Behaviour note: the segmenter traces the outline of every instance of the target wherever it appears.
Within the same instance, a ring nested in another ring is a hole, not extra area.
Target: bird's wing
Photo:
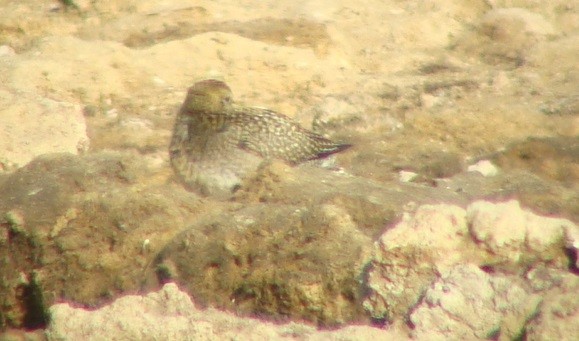
[[[239,129],[239,147],[257,154],[265,158],[279,158],[279,146],[283,141],[283,137],[278,136],[284,128],[283,124],[280,120],[280,114],[267,109],[257,108],[244,108],[236,114],[234,126]]]
[[[243,125],[239,137],[239,147],[257,154],[265,158],[280,159],[292,164],[297,164],[310,160],[322,158],[350,147],[348,145],[335,143],[318,134],[304,129],[290,118],[286,116],[267,109],[257,108],[244,108],[238,112],[236,125]]]

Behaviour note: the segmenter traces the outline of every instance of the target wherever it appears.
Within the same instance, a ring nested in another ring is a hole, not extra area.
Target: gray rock
[[[471,263],[457,266],[444,273],[427,289],[424,297],[410,314],[410,320],[414,326],[413,337],[423,340],[474,339],[482,340],[492,338],[498,335],[506,339],[516,339],[522,335],[526,321],[535,314],[541,301],[540,296],[531,294],[525,291],[517,281],[504,276],[487,274]]]
[[[523,276],[527,269],[547,266],[558,271],[567,272],[569,267],[569,251],[577,253],[574,240],[579,228],[569,220],[543,217],[521,209],[518,202],[495,203],[480,201],[473,203],[465,210],[457,206],[445,205],[426,205],[419,207],[413,215],[408,215],[397,225],[383,234],[375,245],[374,255],[368,275],[368,285],[370,293],[363,304],[374,317],[392,320],[403,318],[420,301],[422,296],[439,276],[459,265],[470,264],[494,272],[514,275],[518,282],[530,284]],[[534,285],[547,290],[557,284],[553,278]],[[484,337],[483,332],[476,337]]]
[[[542,279],[555,284],[553,289],[548,292],[544,296],[543,302],[540,313],[532,320],[531,320],[527,329],[527,340],[575,340],[579,335],[579,323],[577,323],[579,316],[579,300],[576,295],[579,290],[579,279],[576,274],[567,274],[556,273]]]

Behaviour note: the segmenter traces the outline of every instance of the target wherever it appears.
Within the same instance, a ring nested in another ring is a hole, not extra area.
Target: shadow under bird
[[[189,90],[177,116],[170,147],[170,160],[175,171],[185,183],[207,195],[220,196],[228,196],[239,186],[245,177],[256,170],[262,162],[275,159],[283,161],[293,166],[324,158],[349,148],[350,144],[337,143],[302,127],[288,117],[267,109],[241,106],[233,102],[231,89],[222,81],[210,79],[195,83]]]

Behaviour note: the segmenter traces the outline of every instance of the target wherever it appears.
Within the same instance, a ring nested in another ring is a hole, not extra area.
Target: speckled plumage
[[[186,183],[200,186],[211,194],[217,190],[227,192],[239,184],[243,177],[249,172],[256,169],[263,160],[278,159],[292,165],[323,158],[347,148],[351,145],[333,142],[316,133],[304,129],[288,117],[267,109],[241,106],[233,102],[231,90],[225,83],[215,80],[205,80],[195,84],[190,88],[176,120],[170,147],[170,156],[173,167]]]

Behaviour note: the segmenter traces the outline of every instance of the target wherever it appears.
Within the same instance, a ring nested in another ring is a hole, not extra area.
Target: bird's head
[[[229,87],[224,82],[212,79],[208,79],[195,83],[188,91],[187,96],[182,108],[183,112],[191,115],[207,113],[223,113],[232,103],[232,93]]]

